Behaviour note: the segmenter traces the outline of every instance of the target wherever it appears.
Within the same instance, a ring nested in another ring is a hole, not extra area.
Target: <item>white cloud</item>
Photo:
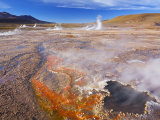
[[[0,2],[0,8],[6,8],[4,9],[12,8],[10,6],[2,2]]]
[[[160,1],[154,0],[41,0],[42,2],[47,3],[53,3],[55,6],[60,7],[76,8],[89,9],[106,9],[123,10],[130,10],[128,9],[135,10],[148,10],[146,9],[151,10],[151,9],[155,10],[159,10],[160,8],[159,6],[160,2]]]
[[[115,6],[116,4],[116,2],[112,0],[93,0],[93,2],[100,4],[102,5],[100,6]]]
[[[89,9],[96,9],[92,7],[80,7],[76,6],[76,7],[71,6],[67,6],[63,5],[65,6],[61,5],[57,5],[56,7],[57,7],[70,8],[76,8]]]

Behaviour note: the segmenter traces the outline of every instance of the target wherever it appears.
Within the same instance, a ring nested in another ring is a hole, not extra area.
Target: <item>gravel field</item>
[[[132,119],[143,120],[160,119],[160,104],[159,106],[160,96],[160,84],[159,80],[160,76],[160,32],[155,30],[124,30],[119,29],[86,31],[74,30],[36,30],[21,30],[9,32],[0,35],[0,120],[46,120],[51,119],[56,120],[60,119],[67,120],[79,120],[84,119],[89,120],[93,119],[102,120],[121,119],[125,120]]]

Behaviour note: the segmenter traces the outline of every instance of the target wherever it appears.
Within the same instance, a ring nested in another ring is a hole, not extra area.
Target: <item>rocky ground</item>
[[[120,81],[119,82],[132,85],[138,92],[130,92],[133,93],[137,93],[145,91],[149,91],[149,93],[145,93],[143,95],[146,100],[140,103],[134,101],[134,107],[138,109],[133,110],[134,115],[128,115],[133,118],[142,119],[160,119],[158,115],[160,109],[159,109],[158,105],[150,105],[150,109],[147,111],[146,102],[151,100],[155,102],[159,102],[153,97],[155,96],[159,97],[158,91],[159,89],[159,84],[148,87],[144,87],[144,86],[153,82],[144,77],[151,72],[147,70],[151,70],[153,65],[155,70],[159,66],[160,48],[160,32],[152,30],[116,30],[94,31],[63,30],[56,31],[52,30],[41,30],[23,31],[23,30],[13,35],[0,36],[0,119],[5,120],[42,120],[49,119],[48,114],[42,110],[41,106],[36,102],[34,91],[31,86],[31,79],[37,72],[39,70],[44,67],[47,60],[47,55],[54,55],[63,59],[62,66],[72,69],[76,69],[84,73],[84,77],[90,81],[85,82],[78,88],[74,86],[77,78],[75,77],[73,83],[71,83],[72,89],[81,89],[82,86],[86,91],[90,91],[94,95],[97,91],[101,91],[106,85],[98,85],[104,79]],[[64,77],[64,81],[67,81],[63,75],[52,74],[46,70],[40,75],[41,82],[45,84],[49,88],[59,94],[65,82],[59,78]],[[113,97],[105,100],[110,102],[112,98],[114,102],[105,110],[113,110],[110,116],[110,120],[116,118],[120,109],[115,106],[119,106],[123,107],[124,101],[118,102],[122,99],[118,99],[114,92]],[[123,108],[122,113],[133,112],[128,108]],[[154,81],[158,81],[157,78],[159,73],[151,73],[155,76]],[[51,77],[58,77],[51,83]],[[143,104],[139,110],[136,106],[139,104]],[[95,93],[91,90],[94,88],[98,89]],[[136,97],[132,97],[129,99],[137,99],[137,95]],[[124,119],[128,119],[127,115],[124,117]],[[143,117],[138,116],[143,113]],[[131,106],[133,104],[126,102]],[[147,72],[139,72],[143,70]],[[151,74],[148,78],[152,78]],[[107,104],[103,105],[107,108]],[[131,77],[131,74],[136,76]],[[137,112],[139,115],[135,116]],[[130,97],[125,94],[124,96]],[[118,93],[122,95],[122,92]],[[116,114],[114,116],[114,110]],[[148,95],[150,93],[152,96]],[[156,109],[156,113],[154,109]]]

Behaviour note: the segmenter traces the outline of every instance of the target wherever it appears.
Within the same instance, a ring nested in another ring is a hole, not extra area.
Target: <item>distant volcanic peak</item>
[[[0,13],[5,14],[10,14],[7,12],[0,12]]]
[[[32,16],[28,15],[19,15],[23,17],[25,16],[29,17],[33,17]]]
[[[3,14],[8,14],[10,13],[4,12],[0,12]]]
[[[35,18],[30,15],[22,15],[18,16],[10,14],[11,13],[4,12],[0,12],[0,23],[6,23],[4,22],[9,23],[16,23],[14,22],[18,23],[18,22],[22,23],[24,20],[25,24],[26,22],[29,23],[49,23],[51,22],[42,21]]]
[[[0,14],[5,15],[14,16],[16,15],[11,15],[10,13],[4,12],[0,12]]]
[[[39,20],[29,15],[20,15],[22,16],[11,15],[10,13],[4,12],[0,12],[0,18],[18,18],[30,20],[36,21],[34,20],[38,21]]]
[[[18,16],[12,15],[10,13],[4,12],[0,12],[0,18],[16,18]]]
[[[29,15],[21,15],[23,16],[18,16],[18,18],[27,19],[27,20],[31,20],[36,21],[34,20],[38,21],[39,20]]]

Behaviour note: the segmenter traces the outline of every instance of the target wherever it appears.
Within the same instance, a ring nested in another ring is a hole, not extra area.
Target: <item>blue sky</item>
[[[124,15],[132,14],[149,13],[160,13],[160,1],[156,0],[0,0],[0,12],[4,12],[2,11],[8,12],[15,15],[30,15],[38,19],[51,22],[62,23],[84,23],[95,22],[98,15],[101,15],[103,20],[111,19],[117,16]]]

